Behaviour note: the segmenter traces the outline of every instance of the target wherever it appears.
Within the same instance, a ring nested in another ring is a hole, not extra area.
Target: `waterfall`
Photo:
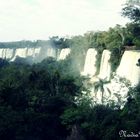
[[[34,57],[35,52],[35,48],[28,48],[27,51],[27,56],[31,56]]]
[[[5,58],[7,59],[11,59],[13,57],[14,53],[14,49],[6,49],[5,54]]]
[[[107,92],[105,94],[106,99],[115,101],[116,104],[123,106],[125,103],[127,99],[128,94],[127,94],[129,90],[129,87],[137,85],[140,81],[140,66],[137,66],[138,62],[138,61],[140,58],[140,51],[125,51],[123,55],[119,66],[116,72],[116,74],[109,84],[105,85],[110,89],[111,93],[110,97],[108,97],[106,96]],[[129,80],[130,82],[130,83],[126,81]],[[124,79],[121,78],[126,78],[126,80]]]
[[[46,53],[46,57],[51,57],[56,58],[56,49],[51,47],[48,47]]]
[[[53,47],[49,45],[48,46],[44,46],[40,48],[36,49],[35,50],[35,56],[37,56],[36,61],[39,62],[46,58],[51,57],[56,58],[56,48]]]
[[[6,59],[6,49],[3,49],[3,51],[2,58],[5,59]]]
[[[20,49],[16,49],[15,56],[19,56],[20,57],[26,58],[27,54],[27,48],[18,48]]]
[[[1,47],[0,52],[0,58],[6,59],[4,58],[9,59],[11,59],[13,56],[14,50],[12,49],[6,48],[8,49],[4,48],[2,49]]]
[[[3,49],[0,49],[0,58],[3,58]]]
[[[88,50],[86,56],[84,68],[84,71],[82,73],[83,75],[87,75],[91,76],[95,75],[96,71],[96,65],[95,67],[96,62],[96,58],[97,52],[95,49],[91,48],[89,49]]]
[[[15,54],[13,59],[10,61],[14,61],[18,55],[18,57],[26,58],[27,56],[27,50],[29,49],[25,48],[19,48],[15,50]]]
[[[5,53],[6,49],[1,48],[0,51],[0,58],[3,58],[4,60],[5,56],[6,51]]]
[[[58,59],[59,60],[64,60],[70,53],[71,52],[70,48],[65,48],[61,50],[60,55]]]
[[[42,59],[41,60],[47,57],[56,57],[56,49],[51,47],[48,47],[44,49],[41,51],[41,47],[37,47],[39,48],[16,48],[18,49],[11,48],[13,49],[7,48],[0,48],[0,58],[7,59],[11,59],[9,60],[14,61],[18,55],[18,57],[20,57],[24,58],[29,57],[29,56],[34,58],[34,60],[38,60],[41,56]]]
[[[111,54],[111,52],[107,50],[104,50],[102,55],[100,69],[99,76],[102,80],[103,79],[109,80],[110,78],[111,70],[111,66],[109,62]]]
[[[123,77],[127,79],[131,82],[132,85],[137,85],[140,81],[140,67],[135,64],[137,64],[139,59],[140,59],[140,51],[125,51],[122,57],[121,62],[118,68],[116,73],[121,77]]]
[[[40,51],[41,48],[39,47],[37,48],[19,48],[15,49],[11,48],[13,49],[9,48],[0,48],[0,58],[7,59],[11,59],[11,61],[14,61],[15,60],[17,56],[24,58],[29,57],[27,56],[37,57],[35,56],[39,55]]]
[[[37,47],[39,48],[35,48],[34,52],[34,56],[35,58],[38,54],[39,55],[41,48],[42,47]]]

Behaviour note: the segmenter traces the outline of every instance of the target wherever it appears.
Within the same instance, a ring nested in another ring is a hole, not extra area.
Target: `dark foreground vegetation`
[[[70,60],[66,60],[57,62],[52,58],[48,58],[40,63],[31,66],[27,64],[19,63],[9,63],[6,61],[1,59],[0,62],[0,139],[3,140],[79,140],[117,140],[121,139],[119,134],[120,130],[124,130],[128,133],[132,133],[130,132],[138,133],[140,126],[140,86],[130,90],[129,97],[127,102],[123,109],[112,105],[113,106],[94,105],[88,96],[88,90],[84,89],[82,81],[85,80],[81,77],[80,77],[77,71],[72,71],[70,67]],[[122,139],[127,139],[121,134],[123,137]],[[87,94],[83,93],[84,90]]]

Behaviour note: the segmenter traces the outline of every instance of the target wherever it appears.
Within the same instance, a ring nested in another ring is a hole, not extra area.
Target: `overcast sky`
[[[125,25],[128,19],[123,18],[120,13],[122,8],[122,4],[124,4],[126,0],[0,0],[0,41],[4,41],[27,40],[46,39],[50,36],[54,36],[57,35],[61,36],[70,35],[77,35],[82,34],[88,31],[95,30],[93,31],[100,30],[106,30],[110,27],[114,27],[116,24]]]

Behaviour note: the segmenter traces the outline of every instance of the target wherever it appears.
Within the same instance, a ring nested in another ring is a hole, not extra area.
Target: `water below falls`
[[[129,87],[137,85],[140,81],[140,67],[138,64],[140,60],[140,51],[125,51],[123,55],[119,66],[117,70],[115,75],[114,75],[113,79],[111,79],[110,83],[106,83],[105,81],[109,81],[109,79],[111,72],[111,67],[109,61],[111,54],[108,50],[104,50],[102,56],[100,70],[99,76],[98,74],[99,79],[96,79],[96,77],[92,77],[91,81],[94,86],[95,81],[100,81],[101,78],[106,84],[103,85],[104,89],[104,99],[105,103],[112,102],[112,101],[116,104],[122,107],[125,103],[127,99],[127,94],[129,90]],[[91,95],[92,95],[95,102],[101,104],[101,100],[102,92],[99,90],[95,95],[94,87],[93,85],[91,88]],[[130,80],[130,84],[129,82]]]

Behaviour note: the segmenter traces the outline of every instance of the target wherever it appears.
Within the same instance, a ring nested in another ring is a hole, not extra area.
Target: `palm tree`
[[[104,80],[106,79],[100,79],[100,77],[98,81],[94,83],[94,91],[97,97],[97,94],[100,90],[101,94],[101,103],[104,104],[104,98],[105,88],[106,88],[110,95],[111,93],[111,91],[109,90],[110,89],[104,86],[109,83],[111,82]]]

